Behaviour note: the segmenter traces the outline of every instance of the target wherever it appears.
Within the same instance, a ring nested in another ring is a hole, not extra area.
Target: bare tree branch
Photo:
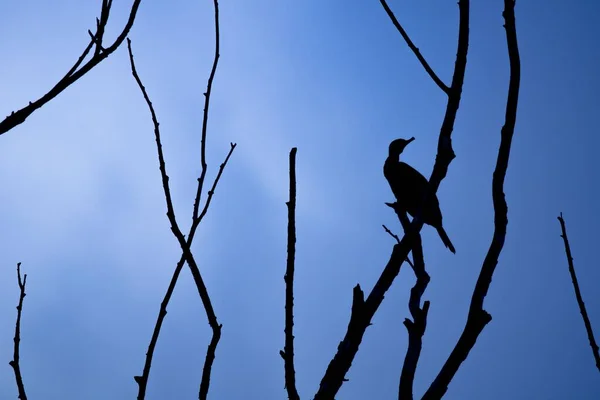
[[[285,345],[284,350],[280,350],[280,354],[284,361],[285,373],[285,386],[290,400],[299,400],[300,398],[296,388],[294,358],[293,311],[293,303],[294,299],[293,292],[295,261],[296,230],[295,225],[296,193],[296,156],[297,148],[291,148],[289,157],[290,169],[289,173],[290,179],[289,201],[286,203],[288,208],[287,258],[287,265],[284,280],[286,284],[285,325]]]
[[[440,79],[429,65],[420,52],[420,51],[414,44],[406,32],[397,19],[385,0],[379,0],[391,20],[393,24],[401,35],[409,47],[413,52],[424,68],[429,75],[442,91],[448,95],[450,95],[450,88]]]
[[[20,268],[20,261],[17,265],[17,274],[20,293],[19,302],[17,308],[17,317],[15,327],[13,360],[8,363],[13,368],[18,390],[18,399],[23,400],[27,400],[27,396],[25,390],[20,368],[20,330],[22,311],[24,298],[26,295],[25,291],[27,274],[24,275],[22,280]]]
[[[151,101],[137,73],[131,48],[131,41],[127,38],[130,59],[133,75],[141,91],[151,113],[154,129],[163,189],[167,206],[167,216],[171,225],[171,230],[178,241],[191,272],[204,307],[206,311],[208,320],[213,332],[212,338],[207,350],[199,393],[199,398],[203,400],[207,397],[210,381],[210,375],[212,366],[215,356],[216,347],[220,338],[222,325],[218,323],[207,289],[193,255],[188,244],[177,223],[169,187],[169,178],[167,174],[166,169],[160,136],[159,124]],[[147,377],[135,377],[140,387],[140,393],[144,385],[144,394],[147,383]],[[207,200],[206,210],[212,196],[212,191]],[[193,220],[193,225],[200,222],[200,217]],[[232,144],[230,155],[235,145]],[[217,178],[212,188],[216,187]]]
[[[580,290],[574,267],[573,259],[567,235],[565,222],[561,213],[558,219],[560,223],[562,232],[561,237],[563,238],[569,269],[578,305],[584,322],[590,345],[598,370],[600,370],[600,359],[599,348],[595,340],[591,324]]]
[[[209,112],[210,98],[212,91],[212,87],[220,56],[220,41],[219,18],[219,5],[217,0],[214,0],[215,39],[215,53],[212,67],[207,84],[207,90],[204,94],[205,98],[205,102],[204,106],[201,139],[201,163],[202,169],[200,177],[198,179],[198,184],[196,197],[194,202],[193,215],[193,220],[199,218],[198,213],[205,177],[207,171],[206,156],[206,138]],[[206,214],[204,210],[202,214]]]
[[[404,324],[408,332],[408,346],[404,361],[400,378],[398,399],[403,400],[413,400],[413,387],[415,374],[422,347],[422,339],[425,332],[428,312],[430,305],[430,301],[425,301],[423,308],[420,307],[422,297],[428,285],[430,278],[425,269],[424,258],[421,237],[419,233],[415,240],[412,251],[415,263],[411,265],[417,279],[411,291],[409,301],[409,307],[413,320],[406,318]],[[390,204],[386,203],[389,206],[394,209],[402,225],[405,232],[410,228],[410,222],[406,213],[397,203]]]
[[[520,80],[520,60],[516,32],[514,8],[515,0],[504,0],[504,12],[505,26],[510,65],[510,78],[504,126],[501,131],[501,141],[492,183],[492,193],[494,208],[494,232],[492,241],[482,266],[473,294],[467,321],[463,332],[451,354],[439,373],[423,397],[425,400],[441,399],[447,390],[449,384],[475,344],[479,335],[492,318],[490,314],[483,309],[483,304],[491,283],[492,277],[505,241],[506,229],[508,222],[508,209],[503,188],[508,165],[512,140],[516,121]]]
[[[102,0],[101,17],[97,21],[96,33],[88,32],[91,38],[89,43],[71,69],[61,78],[57,84],[44,95],[21,109],[13,112],[2,121],[0,121],[0,135],[4,134],[16,126],[24,122],[31,114],[54,98],[114,52],[126,38],[133,25],[141,0],[134,0],[132,5],[127,23],[113,44],[106,48],[102,46],[102,42],[109,16],[112,0]],[[90,60],[80,67],[94,45],[96,50]]]
[[[418,213],[400,242],[394,246],[390,259],[365,302],[363,292],[359,285],[355,286],[353,293],[352,311],[347,331],[343,340],[338,346],[338,350],[329,364],[314,400],[333,399],[345,380],[345,376],[348,371],[357,352],[365,332],[378,308],[382,302],[385,294],[392,284],[400,269],[403,262],[412,248],[423,225],[422,216]],[[428,193],[423,200],[425,204],[429,195],[436,193],[442,180],[446,176],[450,163],[455,157],[452,147],[451,139],[454,123],[460,102],[466,66],[469,38],[469,0],[459,0],[460,17],[457,54],[452,82],[444,119],[440,132],[438,143],[438,150],[432,175],[429,181]]]

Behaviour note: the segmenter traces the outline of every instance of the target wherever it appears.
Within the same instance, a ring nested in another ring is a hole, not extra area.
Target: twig
[[[387,233],[395,239],[398,244],[400,243],[400,238],[395,234],[388,229],[386,225],[382,225],[382,226]],[[414,269],[414,265],[411,261],[410,258],[407,257],[405,260],[411,267],[412,268]]]
[[[567,235],[565,223],[561,213],[558,219],[560,223],[562,232],[561,236],[563,239],[568,263],[569,273],[570,273],[577,301],[585,326],[588,338],[597,367],[600,371],[600,359],[599,348],[595,340],[591,324],[580,290],[574,267],[573,259]]]
[[[71,69],[61,78],[57,84],[44,95],[21,109],[13,112],[2,121],[0,121],[0,135],[4,134],[16,126],[24,122],[31,114],[54,98],[114,52],[126,38],[133,25],[141,0],[134,0],[128,19],[122,31],[113,44],[106,48],[102,47],[102,42],[112,3],[112,0],[102,0],[101,17],[97,21],[96,33],[94,34],[88,31],[91,37],[89,43]],[[95,52],[91,59],[79,68],[91,50],[96,45]]]
[[[222,325],[218,323],[208,292],[193,255],[188,244],[177,223],[171,197],[169,185],[169,178],[167,174],[166,169],[160,136],[159,124],[151,101],[142,82],[137,73],[134,62],[130,38],[127,39],[130,60],[132,69],[132,73],[141,91],[150,111],[153,122],[163,189],[167,206],[167,216],[171,225],[171,230],[178,241],[191,272],[207,315],[208,320],[213,332],[212,338],[207,350],[199,392],[199,398],[202,400],[206,399],[210,382],[210,374],[215,355],[216,347],[220,338]],[[141,388],[137,398],[140,398],[143,384],[145,394],[145,387],[147,384],[147,377],[137,377],[135,378]]]
[[[329,364],[314,400],[333,399],[345,380],[345,376],[348,371],[357,352],[365,332],[378,308],[382,302],[385,294],[392,284],[400,269],[403,262],[412,248],[423,225],[423,220],[418,214],[411,223],[410,227],[400,242],[394,246],[390,259],[365,302],[363,292],[359,285],[355,286],[353,293],[352,311],[346,334],[343,340],[339,345],[337,352]],[[452,82],[444,119],[440,132],[437,155],[432,175],[429,181],[428,193],[435,194],[441,182],[446,175],[451,162],[455,157],[452,147],[451,139],[454,123],[460,102],[466,66],[469,37],[469,0],[459,0],[460,17],[457,55]],[[426,195],[423,201],[427,201]]]
[[[393,24],[399,32],[409,47],[413,52],[424,68],[429,75],[442,91],[448,95],[450,95],[450,88],[440,79],[429,65],[420,52],[420,51],[414,44],[402,26],[397,19],[385,0],[379,0],[391,20]]]
[[[285,386],[290,400],[299,400],[300,398],[296,388],[294,358],[293,311],[293,303],[294,299],[293,292],[295,261],[296,230],[295,225],[296,193],[296,156],[297,148],[291,148],[289,158],[290,168],[289,173],[290,179],[289,200],[286,204],[288,209],[287,256],[287,265],[284,279],[286,286],[285,321],[285,348],[279,352],[284,361],[285,373]]]
[[[492,242],[483,263],[473,294],[466,325],[455,347],[439,373],[423,397],[425,400],[440,399],[446,392],[449,384],[475,344],[479,335],[492,318],[490,314],[483,309],[483,303],[489,289],[496,266],[505,241],[506,229],[508,222],[508,209],[503,188],[508,165],[512,140],[516,121],[520,80],[520,63],[515,23],[514,6],[514,0],[505,0],[504,18],[510,65],[510,78],[505,118],[505,123],[501,131],[501,141],[492,183],[492,193],[494,208],[494,232]]]
[[[21,400],[27,400],[26,394],[20,368],[20,328],[23,304],[24,299],[26,295],[25,290],[27,274],[24,275],[22,280],[20,268],[20,261],[17,265],[17,274],[20,293],[19,302],[17,308],[17,317],[15,327],[13,360],[8,363],[13,368],[18,390],[18,398]]]

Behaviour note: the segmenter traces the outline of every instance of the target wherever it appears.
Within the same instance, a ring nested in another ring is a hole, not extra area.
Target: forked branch
[[[599,348],[595,339],[594,336],[591,324],[580,290],[574,267],[573,259],[567,235],[565,222],[561,213],[558,219],[560,223],[562,232],[561,236],[564,242],[565,250],[568,263],[569,271],[572,281],[577,301],[586,330],[591,349],[598,369],[600,372],[600,359]]]
[[[199,398],[203,400],[207,398],[210,381],[210,374],[215,355],[216,348],[220,338],[222,325],[218,323],[207,289],[190,248],[193,233],[201,221],[201,217],[194,216],[192,224],[192,231],[187,242],[181,231],[176,220],[169,187],[169,178],[167,174],[161,142],[159,124],[152,103],[136,70],[131,47],[131,42],[128,38],[128,46],[131,65],[133,75],[143,95],[151,114],[153,122],[163,189],[167,206],[167,216],[171,225],[171,229],[182,250],[182,257],[188,264],[208,318],[209,324],[213,332],[211,340],[207,350],[199,392]],[[179,262],[161,309],[151,344],[151,346],[155,346],[162,321],[166,312],[166,306],[179,275],[183,262]],[[148,352],[143,376],[136,376],[135,379],[139,386],[138,399],[144,399],[152,354]],[[222,165],[208,197],[202,216],[203,217],[207,210],[222,172],[236,144],[231,144],[231,149],[225,161]]]
[[[123,29],[117,38],[110,46],[106,47],[102,46],[106,26],[108,22],[110,11],[112,4],[112,0],[102,0],[102,5],[100,18],[96,20],[96,33],[88,32],[90,36],[90,41],[78,59],[68,72],[61,78],[57,84],[41,97],[19,110],[13,112],[2,121],[0,121],[0,136],[26,120],[31,114],[54,98],[114,52],[126,38],[133,25],[141,0],[134,0],[130,12],[129,17]],[[92,56],[86,63],[81,66],[84,61],[93,47],[96,47]]]

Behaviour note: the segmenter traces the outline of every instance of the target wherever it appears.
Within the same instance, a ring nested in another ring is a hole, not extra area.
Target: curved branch
[[[516,33],[514,9],[515,0],[505,0],[504,18],[510,65],[510,77],[505,119],[505,123],[501,131],[501,141],[492,183],[492,193],[494,208],[494,232],[492,242],[483,263],[472,297],[470,308],[466,325],[455,347],[439,373],[423,397],[425,400],[440,399],[446,392],[449,384],[475,344],[479,335],[492,318],[483,308],[483,304],[491,283],[492,277],[505,241],[506,229],[508,222],[508,209],[504,192],[504,182],[508,166],[511,146],[516,120],[520,80],[520,60]]]

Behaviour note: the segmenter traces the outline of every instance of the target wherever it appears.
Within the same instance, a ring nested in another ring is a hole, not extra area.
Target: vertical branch
[[[26,295],[25,290],[27,274],[24,275],[22,280],[20,268],[20,261],[17,265],[17,274],[20,293],[19,302],[17,308],[17,317],[15,327],[13,360],[8,363],[13,368],[18,390],[18,398],[21,400],[27,400],[26,394],[20,368],[20,332],[21,318],[24,298]]]
[[[600,371],[600,359],[599,348],[595,340],[591,324],[580,290],[574,267],[573,259],[567,235],[565,223],[561,213],[558,219],[560,223],[562,232],[561,237],[563,238],[568,264],[569,271],[572,281],[576,298],[586,330],[588,338],[597,367]]]
[[[206,144],[207,128],[209,113],[210,99],[212,91],[212,87],[220,56],[220,39],[219,16],[219,9],[218,0],[214,0],[215,41],[215,51],[212,68],[208,79],[206,92],[204,93],[205,101],[203,113],[203,118],[201,136],[201,174],[198,180],[198,185],[193,210],[193,221],[199,218],[198,217],[199,206],[206,174],[207,170],[206,155]]]
[[[420,305],[422,297],[428,285],[430,278],[425,269],[424,259],[422,245],[421,236],[419,233],[415,239],[412,250],[414,262],[411,266],[416,276],[416,281],[410,293],[409,303],[409,307],[413,320],[406,318],[404,324],[408,332],[408,346],[404,361],[400,378],[398,398],[402,400],[413,400],[413,386],[416,369],[422,348],[422,339],[426,330],[427,316],[430,305],[430,301],[425,301],[422,309]],[[395,204],[387,204],[394,209],[406,233],[410,226],[410,222],[405,212]]]
[[[299,400],[299,397],[296,386],[294,360],[293,307],[294,295],[293,297],[294,282],[296,231],[295,220],[296,198],[296,156],[297,148],[293,147],[290,152],[289,159],[290,168],[289,173],[290,181],[289,200],[286,204],[288,209],[287,250],[287,263],[286,272],[284,279],[286,286],[285,321],[285,345],[284,349],[279,352],[284,361],[285,375],[285,386],[290,400]]]
[[[440,399],[446,392],[449,384],[475,344],[479,335],[492,318],[483,308],[483,303],[489,289],[499,256],[503,248],[508,220],[508,209],[503,188],[508,165],[512,140],[516,121],[520,80],[520,60],[516,32],[514,9],[515,0],[504,0],[505,7],[503,11],[510,65],[510,77],[505,118],[505,123],[501,131],[501,141],[492,183],[492,193],[494,209],[494,234],[474,290],[466,325],[455,347],[439,373],[425,394],[423,400]]]

